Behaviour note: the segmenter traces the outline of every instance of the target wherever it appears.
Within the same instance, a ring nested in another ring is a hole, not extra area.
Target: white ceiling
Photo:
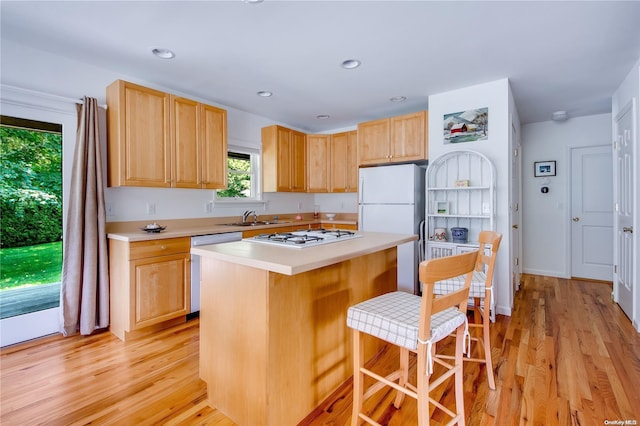
[[[429,108],[427,102],[430,95],[508,77],[522,124],[549,120],[553,111],[566,109],[572,117],[611,112],[610,97],[640,56],[640,1],[584,1],[499,1],[274,1],[252,4],[241,1],[43,1],[0,1],[1,38],[128,75],[159,86],[274,119],[310,133],[349,127],[361,121]],[[149,53],[154,47],[170,48],[177,54],[174,60],[162,60]],[[351,71],[340,67],[341,62],[352,57],[362,61],[362,66]],[[271,99],[256,96],[258,90],[273,91]],[[408,99],[400,104],[388,101],[392,96],[404,96]],[[325,120],[315,118],[323,113],[331,116]]]

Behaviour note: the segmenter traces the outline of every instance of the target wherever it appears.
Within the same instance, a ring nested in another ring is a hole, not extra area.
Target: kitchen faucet
[[[242,223],[246,223],[247,219],[250,215],[253,215],[254,222],[257,222],[257,215],[255,211],[250,211],[248,210],[244,212],[242,218]]]

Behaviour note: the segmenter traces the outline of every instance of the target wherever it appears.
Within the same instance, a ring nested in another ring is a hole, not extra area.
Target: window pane
[[[226,190],[217,190],[217,196],[220,198],[248,198],[252,197],[252,184],[251,155],[242,153],[232,152],[228,152],[228,185]]]

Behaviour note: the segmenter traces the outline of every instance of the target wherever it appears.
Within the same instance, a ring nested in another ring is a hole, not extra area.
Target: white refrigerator
[[[359,230],[366,231],[421,235],[420,228],[424,219],[425,209],[425,169],[414,164],[395,165],[363,168],[359,168]],[[398,246],[398,290],[415,294],[419,293],[418,269],[419,261],[419,248],[423,241],[415,241]]]

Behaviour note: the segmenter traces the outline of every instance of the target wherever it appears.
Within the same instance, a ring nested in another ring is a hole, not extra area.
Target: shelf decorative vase
[[[455,227],[451,229],[452,239],[454,243],[467,243],[468,235],[468,228]]]
[[[446,230],[445,228],[435,228],[434,231],[434,235],[433,240],[438,241],[447,241]]]

